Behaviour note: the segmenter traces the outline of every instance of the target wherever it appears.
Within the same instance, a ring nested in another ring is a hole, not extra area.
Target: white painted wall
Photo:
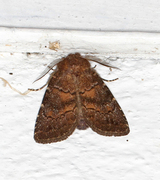
[[[18,1],[20,0],[13,1],[7,0],[5,1],[1,0],[0,13],[0,26],[17,27],[32,27],[36,28],[71,29],[95,30],[124,31],[160,31],[159,21],[160,22],[159,0],[123,0],[119,1],[119,0],[98,0],[72,0],[68,1],[64,0],[47,0],[43,1],[37,0],[28,0],[27,2],[24,0]]]
[[[82,0],[78,1],[53,1],[48,0],[44,1],[37,0],[27,1],[0,1],[0,76],[8,80],[13,86],[19,90],[24,91],[29,87],[39,87],[46,82],[48,75],[36,84],[32,86],[32,83],[36,78],[46,67],[50,62],[71,52],[91,53],[107,61],[121,69],[109,71],[109,69],[98,64],[96,69],[103,78],[108,79],[120,78],[118,80],[107,84],[121,106],[128,120],[131,132],[128,136],[120,137],[107,137],[101,136],[95,133],[90,129],[83,131],[76,130],[67,140],[58,143],[54,143],[46,145],[35,143],[33,136],[35,121],[45,90],[37,92],[32,92],[26,96],[22,96],[11,90],[8,86],[4,87],[0,79],[0,172],[0,176],[2,180],[18,179],[31,180],[35,179],[74,180],[107,180],[124,180],[133,179],[154,180],[160,178],[160,123],[159,119],[160,115],[160,94],[159,96],[160,85],[159,81],[160,73],[159,55],[160,55],[159,12],[160,2],[155,0],[149,1],[119,1],[115,0],[111,1],[104,0],[96,1],[91,0],[86,1]],[[57,51],[48,49],[48,43],[59,40],[61,44],[61,49]],[[143,33],[136,32],[132,33],[127,31],[143,31]],[[85,30],[83,31],[72,31],[68,29]],[[122,33],[112,31],[126,31]],[[22,27],[20,28],[10,28],[8,27]],[[31,55],[27,56],[28,51]]]

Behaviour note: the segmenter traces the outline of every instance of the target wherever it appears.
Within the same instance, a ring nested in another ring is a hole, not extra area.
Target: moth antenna
[[[88,55],[86,55],[83,57],[90,61],[96,62],[100,64],[110,68],[119,69],[120,71],[120,69],[116,67],[111,65],[105,61],[101,59],[94,56]]]
[[[106,81],[107,82],[111,82],[119,79],[117,78],[116,78],[112,80],[107,80],[102,78],[102,80]],[[96,65],[92,68],[95,69],[97,65]],[[110,72],[112,67],[108,67],[110,68]],[[118,68],[114,67],[117,69],[120,69]],[[88,60],[89,60],[89,59],[88,58]],[[108,66],[108,65],[107,64],[107,66]]]
[[[53,70],[53,67],[59,63],[59,62],[63,60],[63,58],[59,58],[59,59],[52,61],[46,68],[37,78],[33,83],[34,83],[42,78],[51,70]]]

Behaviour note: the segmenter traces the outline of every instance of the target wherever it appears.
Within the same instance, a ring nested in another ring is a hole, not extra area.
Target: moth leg
[[[37,91],[41,90],[46,86],[48,85],[48,82],[41,87],[37,89],[30,89],[30,88],[25,92],[30,91]]]
[[[120,78],[116,78],[112,80],[107,80],[102,78],[103,81],[110,82],[118,80]]]

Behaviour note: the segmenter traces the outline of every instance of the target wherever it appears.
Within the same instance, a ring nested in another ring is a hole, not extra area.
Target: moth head
[[[67,57],[63,58],[63,60],[57,64],[58,69],[62,71],[70,71],[74,73],[76,73],[84,71],[86,69],[90,68],[90,64],[88,60],[82,57],[79,53],[74,53],[76,54],[69,54]]]

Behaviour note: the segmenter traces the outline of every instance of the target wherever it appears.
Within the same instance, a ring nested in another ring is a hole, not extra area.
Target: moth
[[[121,108],[109,89],[105,84],[102,79],[95,70],[95,69],[90,66],[89,60],[92,60],[81,56],[78,52],[74,54],[70,54],[66,57],[62,58],[60,62],[57,63],[57,67],[50,77],[48,85],[38,114],[35,126],[34,138],[36,142],[41,143],[49,143],[61,141],[66,139],[73,133],[76,128],[80,130],[84,130],[89,127],[98,134],[106,136],[121,136],[129,134],[129,126],[125,116]]]

